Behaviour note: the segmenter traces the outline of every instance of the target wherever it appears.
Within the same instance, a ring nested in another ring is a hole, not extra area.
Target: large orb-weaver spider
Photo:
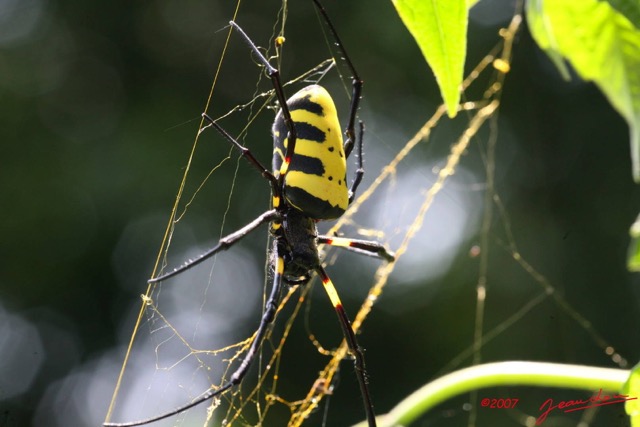
[[[287,284],[305,284],[314,272],[319,276],[334,308],[350,351],[354,357],[355,369],[369,426],[375,427],[376,423],[373,405],[368,386],[364,357],[335,287],[320,262],[317,245],[326,244],[341,247],[359,253],[393,261],[395,256],[379,242],[322,235],[317,232],[316,221],[340,218],[352,201],[363,176],[362,148],[364,125],[360,121],[358,136],[354,128],[361,95],[362,82],[325,10],[318,0],[312,0],[326,23],[352,75],[352,97],[344,144],[334,101],[326,90],[318,85],[306,86],[287,100],[280,79],[279,71],[271,65],[245,32],[233,20],[229,23],[241,36],[262,64],[273,85],[280,107],[273,124],[274,151],[272,171],[267,170],[258,159],[204,112],[203,117],[230,143],[241,152],[242,156],[270,183],[272,195],[272,207],[239,230],[221,239],[218,244],[197,258],[170,272],[149,280],[149,283],[158,283],[176,275],[227,249],[263,224],[270,222],[273,241],[270,258],[273,280],[271,291],[265,305],[260,323],[243,361],[222,386],[210,390],[188,404],[151,418],[125,423],[105,423],[104,427],[126,427],[148,424],[175,415],[223,393],[241,382],[249,369],[275,316],[283,282]],[[355,146],[357,150],[357,168],[351,187],[347,189],[346,176],[346,161]]]

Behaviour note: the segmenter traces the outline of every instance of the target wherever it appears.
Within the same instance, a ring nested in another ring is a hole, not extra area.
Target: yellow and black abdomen
[[[334,219],[340,217],[348,207],[348,191],[346,181],[346,162],[340,126],[334,102],[328,92],[319,85],[311,85],[294,94],[287,102],[297,135],[295,147],[284,181],[284,198],[289,205],[299,210],[309,217],[315,219]],[[272,130],[274,141],[273,172],[278,177],[286,152],[288,131],[280,110],[276,116]]]

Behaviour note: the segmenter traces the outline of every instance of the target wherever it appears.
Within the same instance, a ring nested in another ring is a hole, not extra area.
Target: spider
[[[306,284],[314,272],[318,275],[334,308],[350,352],[352,353],[367,420],[370,427],[376,427],[375,413],[367,381],[364,357],[346,312],[331,280],[319,259],[318,244],[325,244],[340,247],[362,254],[377,257],[390,262],[394,261],[394,255],[379,242],[324,235],[319,235],[316,226],[317,221],[339,218],[353,200],[364,173],[362,154],[364,124],[359,120],[359,131],[356,137],[355,124],[363,85],[327,13],[318,0],[312,0],[323,18],[352,75],[352,96],[344,143],[334,102],[328,92],[320,85],[310,85],[300,90],[287,100],[280,79],[279,71],[270,64],[247,34],[234,21],[229,22],[262,64],[273,85],[280,109],[275,118],[272,129],[274,144],[272,172],[265,168],[257,158],[204,112],[202,117],[227,141],[269,182],[272,194],[271,208],[237,231],[223,238],[212,248],[197,258],[168,273],[149,280],[149,283],[158,283],[176,275],[229,248],[263,224],[269,223],[272,240],[270,267],[273,276],[272,285],[258,328],[242,362],[222,386],[210,390],[191,402],[168,412],[143,420],[121,423],[105,423],[104,427],[127,427],[148,424],[177,414],[224,393],[242,381],[259,351],[268,328],[274,320],[283,284],[292,285]],[[351,187],[347,188],[346,161],[355,146],[357,150],[357,168]]]

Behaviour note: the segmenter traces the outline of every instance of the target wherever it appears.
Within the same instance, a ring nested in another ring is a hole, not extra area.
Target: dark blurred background
[[[94,426],[102,423],[138,310],[203,111],[236,3],[223,1],[71,2],[32,0],[5,0],[0,6],[0,132],[3,147],[0,186],[2,205],[0,275],[0,426]],[[631,179],[628,127],[591,83],[562,81],[548,59],[535,47],[524,24],[515,44],[512,71],[508,74],[499,119],[495,184],[509,218],[494,216],[484,330],[495,328],[542,292],[536,282],[515,263],[500,242],[507,242],[503,228],[508,221],[520,252],[592,326],[584,330],[566,311],[548,297],[483,349],[483,361],[526,359],[617,367],[592,336],[597,332],[633,366],[640,356],[639,278],[625,271],[628,229],[640,209],[640,191]],[[473,340],[478,259],[469,257],[469,248],[478,243],[484,183],[482,149],[472,144],[449,188],[445,188],[419,237],[395,272],[359,338],[366,354],[377,411],[383,413],[413,390],[441,373]],[[360,116],[367,122],[365,188],[435,110],[441,100],[432,74],[388,1],[354,2],[326,0],[325,4],[366,85]],[[220,235],[248,222],[268,206],[268,186],[244,163],[237,164],[235,157],[207,180],[177,236],[171,266],[181,264],[189,247],[205,249]],[[396,205],[381,197],[376,220],[392,231],[404,227],[395,222],[434,180],[433,168],[439,166],[465,125],[464,118],[437,128],[428,144],[419,146],[396,180],[405,199]],[[287,81],[330,56],[311,1],[290,2],[282,71]],[[260,71],[243,43],[232,38],[209,111],[215,117],[252,98]],[[468,70],[499,41],[497,30],[509,22],[516,2],[493,0],[480,3],[470,14]],[[254,329],[259,312],[266,231],[262,230],[235,271],[252,268],[257,274],[230,279],[254,296],[243,318],[223,323],[243,338]],[[479,413],[478,425],[523,425],[527,413],[535,414],[542,397],[573,398],[570,392],[509,389],[482,392],[488,397],[524,397],[520,412]],[[337,389],[329,401],[327,425],[349,425],[363,418],[351,365],[345,362]],[[267,46],[281,4],[245,0],[236,19],[259,45]],[[228,146],[210,133],[200,140],[185,198],[190,199],[207,174],[228,152]],[[353,314],[372,279],[339,261],[330,272]],[[320,288],[316,289],[310,321],[316,335],[328,334],[325,345],[336,346],[340,332]],[[268,111],[251,126],[243,141],[268,165],[271,152]],[[467,425],[466,398],[451,401],[431,414],[419,425]],[[295,369],[312,379],[321,364],[308,369],[300,362],[317,356],[303,331],[288,347],[298,362]],[[591,425],[626,425],[621,406],[598,412]],[[236,136],[246,124],[247,115],[239,112],[223,123]],[[548,425],[575,425],[581,413],[548,420]],[[335,73],[326,83],[339,93],[341,82]],[[123,399],[137,403],[135,394],[124,389]],[[343,112],[348,101],[346,94],[336,102]],[[488,131],[475,142],[486,145]],[[232,209],[223,217],[231,193]],[[470,365],[469,357],[452,368]],[[148,364],[152,371],[155,361],[151,351]],[[319,413],[309,424],[320,425]]]

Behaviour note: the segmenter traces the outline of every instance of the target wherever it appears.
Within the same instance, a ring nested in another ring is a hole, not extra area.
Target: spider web
[[[416,323],[414,338],[426,342],[454,342],[447,351],[423,362],[431,367],[417,385],[458,368],[497,359],[565,360],[553,347],[530,353],[513,351],[518,342],[534,333],[526,329],[541,319],[537,333],[544,334],[559,324],[579,352],[601,355],[601,363],[625,368],[628,362],[582,313],[562,295],[562,287],[547,277],[520,250],[508,209],[496,185],[496,149],[501,141],[498,122],[503,86],[508,83],[512,51],[522,18],[518,15],[499,33],[497,46],[480,60],[464,82],[465,96],[457,119],[450,121],[441,105],[398,151],[381,130],[367,131],[365,143],[366,178],[355,201],[346,214],[333,224],[321,225],[323,233],[380,240],[396,252],[396,263],[386,264],[331,248],[323,248],[325,263],[344,301],[367,359],[377,414],[417,387],[402,377],[407,371],[395,366],[413,360],[392,337],[376,335],[376,309],[388,318],[402,310],[385,304],[385,295],[413,312],[424,305],[418,302],[412,307],[400,297],[412,289],[408,284],[442,276],[461,245],[469,246],[465,285],[453,293],[467,302],[449,301],[452,312],[469,311],[447,333],[457,336],[442,337],[432,325]],[[152,416],[192,401],[211,387],[222,386],[240,363],[249,345],[270,285],[265,226],[208,262],[147,290],[109,412],[110,420],[127,421]],[[277,317],[249,374],[241,385],[218,398],[153,425],[350,425],[364,417],[352,365],[334,315],[320,288],[310,284],[287,289],[279,305]],[[177,196],[156,269],[176,266],[212,246],[219,237],[237,229],[265,210],[269,202],[268,185],[210,130],[198,132]],[[249,99],[221,115],[221,123],[268,166],[272,147],[263,140],[273,116],[273,94],[270,83],[250,57],[248,50],[232,35],[227,39],[209,99],[213,100],[218,79],[231,79],[223,70],[223,59],[242,62],[241,69],[253,74],[250,86],[235,88],[239,99]],[[536,407],[489,416],[477,409],[478,394],[453,400],[449,406],[427,417],[424,425],[531,425]],[[338,111],[347,111],[349,82],[340,73],[340,59],[320,62],[287,83],[289,95],[300,86],[317,81],[345,89]],[[286,47],[297,40],[288,40],[267,52],[287,77]],[[527,397],[532,401],[541,401],[539,391],[500,389],[492,397]],[[283,34],[289,6],[284,2],[272,27],[271,40]],[[491,288],[497,274],[508,275],[519,288],[509,291]],[[386,349],[386,365],[374,358],[388,338],[395,343]],[[586,412],[570,418],[591,425],[596,413]],[[426,152],[435,158],[427,169],[414,159]],[[491,296],[509,301],[507,307],[490,306]],[[417,293],[426,300],[439,300],[432,289]],[[218,103],[207,103],[206,111],[219,110]],[[393,378],[392,384],[377,382],[380,377]],[[202,242],[200,235],[208,231],[211,238]],[[263,40],[244,28],[258,44]],[[398,372],[387,376],[380,374],[385,369]],[[198,170],[194,165],[198,162],[209,165]],[[450,258],[435,254],[434,246]],[[397,331],[400,336],[411,337],[409,332]],[[446,314],[443,324],[455,318]],[[549,316],[562,321],[548,323]],[[236,219],[236,209],[244,213]]]

